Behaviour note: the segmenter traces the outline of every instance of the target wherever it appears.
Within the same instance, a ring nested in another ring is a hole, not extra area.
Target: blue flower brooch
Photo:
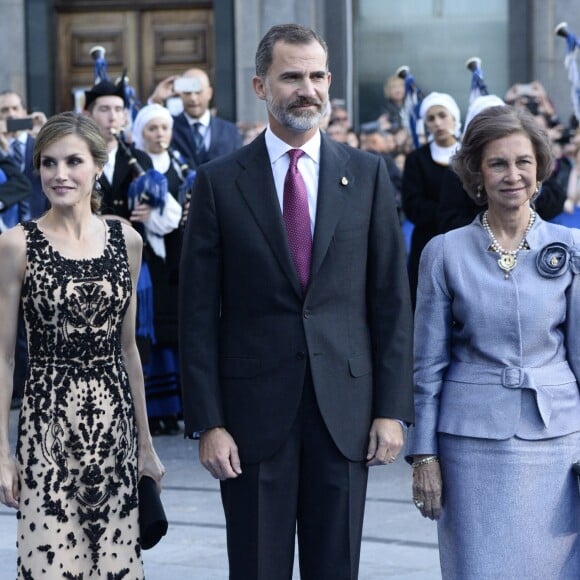
[[[562,275],[570,268],[574,274],[580,273],[580,254],[577,248],[571,249],[566,243],[556,242],[552,242],[541,249],[537,256],[536,265],[539,272],[542,276],[549,278],[554,278]]]

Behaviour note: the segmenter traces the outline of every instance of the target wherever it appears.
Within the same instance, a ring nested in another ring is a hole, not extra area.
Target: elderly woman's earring
[[[483,196],[483,188],[482,184],[480,184],[477,186],[476,197],[478,200],[481,200]]]
[[[536,188],[534,194],[534,196],[540,195],[539,194],[541,190],[541,185],[542,185],[541,181],[537,181]]]
[[[100,192],[101,190],[101,185],[99,181],[100,176],[96,176],[95,181],[95,185],[94,187],[97,192]]]

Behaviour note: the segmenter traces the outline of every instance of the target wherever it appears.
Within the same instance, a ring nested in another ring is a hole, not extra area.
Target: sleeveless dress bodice
[[[131,391],[121,351],[121,331],[132,293],[131,277],[122,226],[118,220],[105,221],[107,236],[104,251],[98,258],[71,260],[54,249],[35,222],[24,223],[27,263],[21,298],[28,342],[29,366],[19,422],[17,449],[21,485],[18,530],[18,578],[76,579],[101,578],[141,580],[143,575],[138,529],[137,466],[137,437]]]

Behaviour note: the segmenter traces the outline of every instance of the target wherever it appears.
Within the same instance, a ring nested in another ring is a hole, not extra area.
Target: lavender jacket
[[[580,231],[545,222],[538,216],[527,238],[530,249],[520,251],[515,268],[506,280],[497,263],[498,255],[489,250],[490,240],[478,216],[470,225],[438,236],[431,240],[422,253],[415,324],[414,369],[416,423],[410,430],[408,454],[437,454],[437,433],[492,439],[506,439],[515,435],[525,439],[548,439],[580,430],[580,276]]]

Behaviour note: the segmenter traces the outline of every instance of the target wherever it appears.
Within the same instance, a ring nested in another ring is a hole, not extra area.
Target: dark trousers
[[[319,410],[309,371],[304,387],[300,409],[288,439],[283,446],[273,457],[258,464],[242,464],[242,476],[221,483],[222,499],[226,518],[230,580],[291,580],[297,531],[301,580],[356,580],[358,573],[368,471],[364,462],[349,462],[338,450],[331,438]]]

